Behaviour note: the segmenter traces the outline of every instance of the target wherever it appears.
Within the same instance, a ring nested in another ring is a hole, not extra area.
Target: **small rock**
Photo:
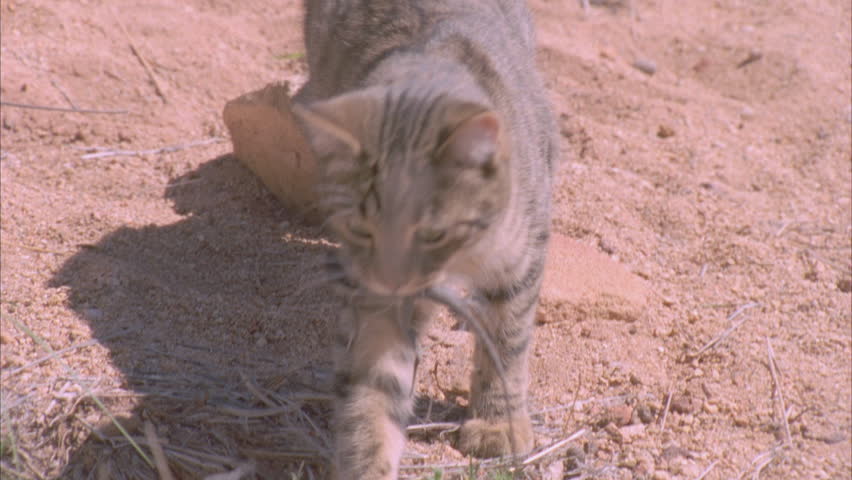
[[[609,412],[612,421],[617,427],[624,426],[629,424],[632,416],[633,408],[626,405],[616,406],[611,408]]]
[[[596,448],[595,444],[590,442],[583,447],[575,445],[570,446],[565,454],[565,459],[563,463],[566,472],[570,472],[581,469],[585,463],[586,454],[594,455]]]
[[[740,416],[735,416],[733,420],[734,425],[738,427],[746,427],[750,424],[747,418]]]
[[[640,449],[640,450],[636,452],[636,457],[638,462],[636,472],[641,475],[648,477],[654,472],[655,466],[655,460],[652,454],[648,451],[644,449]]]
[[[322,218],[317,208],[317,199],[314,187],[318,176],[319,166],[307,141],[292,112],[288,93],[289,87],[286,83],[273,83],[260,90],[249,93],[228,102],[225,107],[223,117],[231,136],[235,156],[259,177],[269,190],[273,193],[286,205],[305,215],[306,219],[318,221]]]
[[[646,427],[642,423],[637,425],[630,425],[620,428],[620,433],[622,438],[625,443],[632,443],[635,439],[640,438],[644,436]]]
[[[836,285],[839,290],[844,293],[848,293],[852,292],[852,278],[843,278],[837,281]]]
[[[657,133],[657,136],[662,139],[673,137],[675,135],[675,131],[672,128],[665,125],[659,125]]]
[[[620,444],[623,443],[624,439],[620,430],[612,423],[608,423],[604,429],[610,436],[614,441]]]
[[[718,413],[720,408],[716,405],[712,403],[708,402],[704,402],[702,408],[703,411],[709,414],[714,415]]]
[[[614,49],[610,47],[602,47],[599,53],[600,57],[605,59],[612,60],[616,59],[617,55]]]
[[[655,62],[649,59],[639,58],[634,61],[633,67],[642,72],[648,75],[653,75],[657,71],[657,67]]]
[[[651,480],[670,480],[672,479],[671,475],[667,472],[663,470],[656,470],[651,476]]]
[[[563,462],[555,462],[546,467],[544,471],[543,479],[548,480],[562,480],[564,477],[564,466]]]
[[[676,459],[690,455],[690,452],[686,449],[677,445],[670,445],[662,450],[661,457],[668,462],[671,462]]]
[[[259,347],[262,347],[267,345],[268,341],[265,336],[259,336],[256,341],[256,345]]]
[[[696,405],[694,400],[690,397],[683,395],[674,395],[671,400],[670,408],[672,412],[684,414],[689,414],[693,413],[696,409]]]
[[[649,424],[653,422],[656,418],[656,414],[654,410],[646,403],[641,403],[636,406],[636,411],[638,415],[639,420],[644,424]]]

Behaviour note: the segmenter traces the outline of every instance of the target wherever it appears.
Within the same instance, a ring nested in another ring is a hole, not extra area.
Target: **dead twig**
[[[106,406],[82,380],[75,370],[70,366],[63,362],[62,366],[75,382],[83,388],[85,392],[108,418],[119,431],[129,442],[134,449],[147,464],[153,468],[155,463],[148,457],[137,443],[132,439],[130,435],[124,427]],[[53,348],[41,337],[34,332],[28,327],[13,317],[6,317],[20,330],[27,335],[44,350],[49,353],[53,353]]]
[[[145,436],[148,441],[148,445],[152,452],[157,471],[161,480],[174,480],[174,476],[169,468],[164,451],[158,437],[154,426],[152,422],[146,421],[144,425],[144,430]]]
[[[163,100],[164,103],[169,103],[168,99],[165,94],[165,91],[162,87],[157,76],[155,74],[149,63],[141,53],[132,39],[123,23],[115,12],[111,10],[114,19],[119,26],[127,41],[133,53],[140,62],[151,80],[159,97]]]
[[[112,150],[105,147],[90,147],[86,150],[95,151],[95,153],[86,153],[79,158],[86,159],[104,158],[116,156],[136,156],[151,155],[176,152],[194,147],[220,143],[226,139],[219,137],[212,138],[181,144],[174,145],[152,149],[142,150]]]
[[[751,476],[752,480],[759,480],[760,473],[777,457],[784,448],[782,445],[777,445],[757,455],[752,461],[749,467],[740,473],[740,474],[736,479],[741,480],[751,471],[752,475]]]
[[[27,109],[62,112],[72,113],[93,114],[128,114],[128,110],[106,110],[94,109],[72,108],[48,106],[29,104],[14,102],[0,101],[0,105],[8,107]]]
[[[781,422],[784,428],[785,440],[784,445],[788,446],[792,445],[792,441],[788,418],[788,416],[783,393],[783,387],[780,381],[779,376],[778,369],[775,358],[774,351],[772,347],[770,339],[766,337],[768,361],[770,371],[773,381],[781,413]]]
[[[521,462],[521,466],[527,466],[554,452],[580,437],[586,434],[586,429],[581,429],[564,439],[559,441],[558,441],[529,456]]]
[[[2,381],[6,381],[11,377],[23,371],[72,351],[88,347],[107,341],[134,333],[139,329],[133,329],[104,337],[100,339],[91,339],[87,341],[58,350],[55,350],[51,353],[20,367],[18,367],[7,372],[0,371],[0,376],[2,376]]]
[[[228,472],[214,474],[204,477],[204,480],[239,480],[244,477],[253,474],[255,469],[254,465],[250,463],[243,463],[238,466],[235,469]]]
[[[430,423],[410,425],[406,428],[407,433],[411,434],[426,433],[433,431],[440,431],[443,433],[454,431],[460,429],[460,424],[456,422],[433,422],[435,423]]]
[[[24,472],[17,470],[13,468],[5,461],[0,461],[0,472],[9,475],[13,478],[17,478],[27,480],[34,478]]]
[[[77,105],[73,101],[67,93],[52,76],[49,79],[50,83],[56,88],[66,101],[72,109],[78,109]]]
[[[761,59],[763,55],[761,52],[753,50],[749,52],[747,57],[744,60],[737,64],[736,69],[740,69],[748,65]]]
[[[695,480],[703,480],[715,467],[718,463],[720,461],[716,460],[711,463]]]
[[[669,412],[672,398],[672,393],[673,392],[669,391],[664,409],[662,418],[661,423],[661,432],[664,432],[668,413]]]
[[[260,418],[280,415],[286,413],[292,412],[294,408],[288,405],[262,409],[249,409],[224,405],[217,407],[217,410],[223,413],[242,418]]]
[[[816,259],[824,263],[830,267],[848,276],[852,274],[852,268],[842,265],[818,253],[810,248],[804,250],[806,253]]]
[[[721,342],[726,339],[747,320],[748,317],[745,317],[712,339],[699,349],[696,352],[686,355],[687,360],[690,360],[699,357],[707,351],[713,348]],[[727,319],[728,322],[732,321],[748,309],[760,306],[760,302],[751,302],[737,308]]]
[[[240,371],[239,374],[244,384],[249,391],[251,393],[259,400],[269,408],[277,408],[281,406],[281,405],[274,402],[255,385],[248,377],[244,372]]]

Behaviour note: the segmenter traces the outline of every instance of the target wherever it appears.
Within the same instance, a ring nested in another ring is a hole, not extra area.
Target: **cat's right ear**
[[[322,160],[331,157],[355,157],[361,151],[361,146],[357,139],[349,132],[336,123],[319,109],[303,105],[293,104],[292,111],[300,122],[307,137],[309,143],[318,159]]]

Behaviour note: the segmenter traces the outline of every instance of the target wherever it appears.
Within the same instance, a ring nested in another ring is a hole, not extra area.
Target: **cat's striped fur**
[[[527,359],[548,237],[551,177],[556,149],[552,115],[534,63],[534,37],[526,5],[520,0],[306,0],[305,39],[311,78],[297,95],[295,110],[323,167],[319,193],[332,230],[340,241],[339,264],[353,290],[342,313],[336,339],[335,468],[339,479],[396,479],[398,461],[404,447],[405,426],[411,412],[418,337],[427,325],[432,307],[420,294],[430,286],[458,279],[487,306],[482,319],[502,362],[509,395],[505,395],[496,369],[480,338],[475,349],[469,418],[460,430],[458,447],[467,454],[489,456],[529,450],[534,443],[527,409]]]

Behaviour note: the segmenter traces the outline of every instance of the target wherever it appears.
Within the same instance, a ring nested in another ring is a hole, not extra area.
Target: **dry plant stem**
[[[152,422],[146,421],[144,425],[144,432],[150,448],[152,452],[157,471],[161,480],[174,480],[174,477],[169,467],[161,444],[157,436],[155,428]]]
[[[41,253],[48,253],[52,254],[63,255],[73,253],[69,251],[62,251],[46,249],[12,242],[3,242],[7,245],[13,246],[36,252]]]
[[[687,356],[690,358],[696,358],[717,345],[728,337],[746,321],[748,317],[745,317],[712,339],[694,353]],[[760,306],[761,304],[757,302],[751,302],[737,308],[727,319],[728,321],[732,321],[748,309]]]
[[[841,265],[830,259],[820,254],[809,248],[805,250],[807,254],[824,263],[830,267],[846,275],[852,275],[852,270],[848,267]]]
[[[124,25],[114,11],[111,11],[114,19],[120,28],[126,39],[131,49],[131,50],[140,62],[154,85],[156,92],[165,103],[169,103],[169,102],[159,81],[152,68],[136,46],[126,29]]]
[[[537,461],[582,436],[586,434],[586,429],[581,429],[563,440],[558,441],[536,453],[533,454],[526,458],[522,463],[523,466],[529,465]]]
[[[106,415],[132,446],[140,456],[150,467],[154,468],[153,462],[144,452],[138,444],[134,441],[126,430],[103,403],[79,377],[74,369],[63,362],[62,366],[75,382],[82,387],[86,394],[92,399],[102,412]],[[6,317],[14,323],[17,328],[29,336],[46,351],[53,354],[53,348],[25,325],[12,317]]]
[[[218,137],[214,137],[208,139],[191,142],[152,149],[144,150],[105,150],[94,153],[89,153],[81,156],[80,158],[85,159],[106,158],[116,156],[133,156],[152,155],[175,152],[188,149],[194,147],[208,145],[222,142],[225,139]]]
[[[780,381],[773,348],[772,347],[770,339],[766,336],[767,352],[769,366],[778,400],[780,405],[781,419],[784,428],[785,440],[785,445],[792,445],[792,441],[788,418],[788,414],[785,403],[783,392],[783,387]]]
[[[56,350],[49,354],[20,367],[19,367],[7,372],[0,371],[2,375],[2,381],[6,381],[13,376],[23,371],[75,350],[84,348],[107,341],[136,332],[138,330],[134,329],[112,335],[107,336],[99,340],[97,339],[93,339],[58,350]]]
[[[0,105],[10,107],[26,109],[72,113],[91,114],[128,114],[128,110],[108,110],[90,109],[70,108],[47,106],[12,102],[0,101]]]
[[[52,76],[49,79],[50,83],[56,88],[66,101],[72,109],[78,109],[77,105],[73,102],[69,95],[65,91]]]
[[[716,460],[711,463],[695,480],[703,480],[715,467],[718,463],[720,461]]]
[[[407,433],[423,433],[437,430],[443,432],[453,431],[459,428],[461,424],[454,422],[438,422],[434,423],[430,423],[411,425],[406,428]]]
[[[251,475],[254,471],[254,466],[249,463],[243,463],[233,470],[229,472],[213,474],[204,477],[204,480],[239,480],[245,476]]]
[[[2,474],[11,475],[12,477],[27,480],[28,480],[34,477],[28,475],[23,472],[16,470],[4,461],[0,461],[0,473]]]
[[[243,382],[246,387],[254,396],[268,407],[271,408],[276,408],[281,405],[274,402],[257,387],[248,377],[244,372],[240,371],[239,374]]]
[[[670,408],[672,396],[672,392],[670,390],[667,396],[666,404],[664,408],[663,415],[661,422],[661,433],[665,431],[666,422],[668,413]]]
[[[741,472],[737,479],[740,480],[744,478],[750,470],[752,472],[751,476],[752,480],[759,480],[760,472],[776,458],[783,447],[776,445],[770,449],[759,454],[753,459],[749,468]]]

